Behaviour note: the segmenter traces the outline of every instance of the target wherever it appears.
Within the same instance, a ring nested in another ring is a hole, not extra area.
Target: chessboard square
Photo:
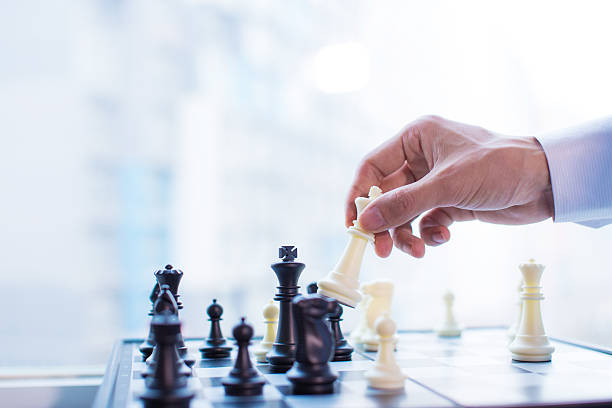
[[[276,386],[283,385],[287,385],[291,384],[288,379],[286,375],[287,374],[273,373],[271,374],[264,374],[263,376],[267,381],[268,383],[273,385]]]
[[[224,377],[200,377],[198,378],[203,387],[221,387],[222,385],[222,381]]]
[[[448,357],[469,356],[473,356],[477,354],[466,350],[458,349],[433,349],[431,350],[425,350],[420,353],[412,353],[420,357],[424,356],[429,357]],[[398,353],[398,358],[403,358],[403,353]]]
[[[338,372],[339,378],[338,376],[338,381],[344,382],[351,381],[360,381],[364,379],[364,375],[366,371],[367,370],[356,370],[354,371],[340,371]]]
[[[360,395],[352,394],[345,391],[340,391],[332,394],[314,395],[288,395],[285,397],[287,404],[293,408],[311,408],[315,407],[342,408],[376,408],[376,403],[367,399]]]
[[[214,402],[210,405],[214,408],[221,408],[240,407],[244,406],[244,408],[290,408],[284,401],[281,400],[277,401],[263,401],[239,402]],[[193,406],[189,408],[194,408]]]
[[[199,367],[194,368],[195,373],[198,378],[220,377],[224,377],[228,375],[232,368],[231,366],[226,366],[222,367],[209,367],[205,368]]]
[[[505,363],[501,363],[499,364],[483,365],[463,366],[462,369],[471,372],[479,374],[521,374],[530,373],[530,371],[524,369],[511,364]]]
[[[369,369],[372,365],[372,360],[359,360],[361,361],[356,361],[334,362],[330,363],[331,368],[337,371],[365,370]]]
[[[438,359],[425,358],[415,359],[400,359],[396,358],[397,363],[402,367],[427,367],[442,366],[447,365],[443,363]]]
[[[219,359],[196,359],[197,361],[196,368],[207,368],[224,367],[228,367],[232,366],[232,359],[230,358],[223,358]]]
[[[396,407],[400,408],[407,407],[444,407],[455,406],[448,401],[414,382],[407,380],[404,385],[404,389],[394,390],[380,390],[369,387],[366,381],[348,383],[346,388],[350,388],[353,394],[372,403],[377,407]]]
[[[439,357],[433,358],[438,361],[438,362],[457,367],[480,366],[494,365],[500,362],[503,362],[503,360],[488,357],[476,356],[458,356],[456,357]]]
[[[474,375],[469,372],[463,369],[455,367],[447,366],[434,366],[432,367],[406,367],[402,368],[402,372],[404,372],[408,377],[416,379],[439,378],[459,376],[467,376]]]

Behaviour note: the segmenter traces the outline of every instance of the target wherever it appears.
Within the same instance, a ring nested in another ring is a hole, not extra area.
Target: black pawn
[[[334,353],[332,361],[350,361],[352,358],[352,353],[354,350],[343,336],[340,325],[341,317],[343,313],[343,308],[338,302],[335,308],[332,312],[328,314],[328,318],[335,345]]]
[[[293,364],[297,347],[296,338],[295,322],[291,302],[298,293],[299,286],[297,285],[299,277],[305,267],[304,263],[294,262],[297,255],[297,249],[292,246],[282,246],[279,250],[279,256],[283,261],[271,265],[279,281],[278,292],[273,300],[279,301],[279,320],[276,339],[273,344],[272,349],[267,355],[267,359],[270,365],[270,371],[278,373],[283,373],[289,370]]]
[[[139,346],[139,350],[143,356],[143,361],[145,360],[152,354],[154,346],[155,346],[153,334],[151,329],[149,329],[149,333],[146,340]],[[154,305],[159,293],[159,285],[156,281],[149,298],[151,302],[151,309],[148,314],[150,316],[154,316]]]
[[[168,312],[153,316],[151,327],[157,343],[156,348],[159,354],[159,362],[155,367],[146,384],[147,390],[139,397],[144,403],[145,408],[188,408],[195,393],[187,387],[188,383],[187,378],[179,373],[179,363],[176,349],[180,327],[180,323],[176,315]]]
[[[234,367],[230,372],[228,376],[222,379],[222,385],[224,386],[226,395],[237,396],[250,396],[263,394],[262,393],[265,380],[252,365],[248,349],[253,333],[253,327],[246,323],[244,316],[239,324],[233,328],[233,336],[238,346],[238,353],[235,362]]]
[[[169,314],[175,316],[178,320],[178,315],[177,313],[178,307],[170,290],[168,285],[162,285],[153,309],[154,315],[154,320],[156,315],[157,316]],[[143,372],[142,376],[146,378],[150,376],[155,370],[160,358],[160,349],[157,345],[156,335],[152,323],[151,328],[151,332],[153,335],[153,343],[156,344],[150,357],[146,360],[149,368]],[[180,325],[176,343],[177,363],[180,373],[185,376],[191,375],[191,365],[181,357],[181,350],[184,346],[184,342],[180,330]]]
[[[325,316],[333,311],[338,303],[334,300],[317,294],[296,297],[292,303],[294,311],[297,331],[297,348],[295,365],[287,372],[287,377],[293,385],[293,394],[327,394],[334,392],[334,383],[339,376],[330,368],[329,362],[334,352],[334,343],[332,334],[325,320]]]
[[[209,335],[205,342],[204,346],[199,348],[203,358],[217,359],[229,357],[232,347],[225,346],[226,340],[223,336],[221,330],[220,323],[223,312],[222,305],[218,304],[216,299],[213,299],[213,303],[207,308],[208,319],[211,323]]]

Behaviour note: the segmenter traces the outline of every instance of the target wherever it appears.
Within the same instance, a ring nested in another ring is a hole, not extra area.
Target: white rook
[[[365,249],[368,242],[374,243],[374,235],[362,229],[357,220],[353,220],[353,226],[348,228],[350,238],[342,256],[335,268],[324,278],[318,282],[318,293],[333,298],[342,303],[350,307],[355,307],[361,299],[361,295],[359,291],[359,278],[361,266]],[[361,197],[356,198],[355,203],[357,211],[357,219],[365,207],[372,201],[382,194],[382,190],[376,186],[371,186],[368,197],[369,198]]]
[[[554,348],[550,343],[545,333],[540,306],[541,299],[544,299],[541,289],[540,283],[542,274],[544,269],[544,265],[536,264],[532,259],[528,263],[519,265],[523,278],[524,283],[521,294],[522,306],[521,320],[515,337],[509,347],[513,360],[531,362],[541,362],[550,361]]]

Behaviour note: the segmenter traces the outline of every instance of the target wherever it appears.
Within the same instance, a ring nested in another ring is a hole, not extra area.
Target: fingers
[[[352,225],[352,221],[356,219],[356,209],[354,203],[355,198],[366,195],[372,185],[376,185],[386,190],[382,187],[383,181],[387,176],[397,173],[397,181],[401,180],[402,177],[406,177],[406,173],[402,171],[397,172],[404,167],[406,160],[403,141],[404,137],[409,137],[413,132],[408,128],[384,143],[365,157],[357,169],[355,178],[351,186],[346,200],[345,211],[345,223],[347,227]]]
[[[393,244],[391,237],[388,231],[386,231],[379,233],[375,234],[375,251],[378,256],[385,258],[389,256],[392,250]]]
[[[384,194],[369,204],[360,216],[359,223],[366,230],[373,232],[379,232],[403,225],[420,214],[432,208],[444,206],[447,192],[441,184],[431,174],[413,183],[392,190]]]
[[[406,223],[406,224],[399,226],[393,230],[393,242],[397,248],[417,258],[422,258],[425,253],[425,245],[422,239],[412,234],[412,228],[410,223]]]
[[[425,244],[432,246],[437,246],[450,240],[450,232],[448,228],[454,221],[466,221],[475,219],[474,211],[450,207],[436,208],[432,210],[423,217],[420,222],[420,235]]]

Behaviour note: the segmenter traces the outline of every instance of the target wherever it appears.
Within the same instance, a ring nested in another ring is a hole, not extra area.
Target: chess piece
[[[332,361],[350,361],[352,358],[352,353],[354,350],[348,343],[344,337],[340,325],[342,320],[343,308],[338,302],[332,312],[328,314],[328,318],[335,345]]]
[[[365,377],[368,383],[369,387],[380,389],[399,389],[403,388],[406,377],[402,372],[395,359],[394,352],[394,348],[397,341],[395,334],[397,326],[386,311],[383,315],[378,318],[375,324],[375,328],[379,341],[379,345],[375,361],[373,367],[365,373]]]
[[[156,342],[156,347],[159,355],[158,362],[146,382],[146,391],[140,397],[146,408],[172,407],[177,408],[188,408],[191,400],[196,394],[188,388],[188,379],[180,373],[179,368],[180,364],[178,360],[177,347],[178,336],[180,332],[180,323],[176,315],[168,311],[164,312],[153,317],[151,326]]]
[[[199,348],[202,358],[217,359],[229,357],[232,347],[226,346],[226,339],[223,337],[220,325],[221,317],[223,313],[223,309],[221,305],[217,303],[217,299],[213,299],[213,303],[207,308],[207,313],[209,317],[210,325],[210,330],[208,338],[205,341],[203,346]]]
[[[358,218],[363,209],[372,201],[382,194],[382,190],[376,186],[371,186],[368,197],[369,198],[361,197],[356,198],[355,203],[357,210],[357,219],[353,221],[353,225],[348,230],[350,237],[343,254],[335,268],[324,278],[318,282],[319,290],[320,294],[333,298],[342,303],[350,307],[355,307],[362,297],[358,290],[359,286],[359,276],[364,253],[367,243],[374,243],[374,234],[368,232],[362,229],[358,221]]]
[[[154,316],[169,314],[174,315],[178,320],[178,307],[170,290],[168,285],[164,284],[161,287],[153,308]],[[181,357],[181,348],[184,347],[184,343],[179,324],[179,330],[176,343],[177,362],[180,374],[187,376],[191,375],[191,365]],[[151,325],[151,331],[153,334],[153,343],[156,344],[150,357],[146,361],[149,368],[142,373],[142,376],[146,378],[154,372],[160,357],[160,349],[157,345],[155,333]]]
[[[263,363],[267,362],[266,354],[271,350],[276,337],[277,326],[278,324],[279,308],[272,299],[263,309],[264,323],[266,327],[265,334],[257,349],[254,352],[257,362]]]
[[[333,385],[338,376],[330,367],[328,363],[334,352],[334,344],[331,331],[325,321],[325,316],[334,311],[338,302],[317,294],[296,297],[292,303],[295,316],[295,321],[297,332],[297,344],[296,359],[294,365],[287,373],[287,377],[293,385],[293,394],[325,394],[333,392]]]
[[[442,325],[436,329],[438,336],[445,337],[456,337],[461,336],[462,328],[460,324],[456,320],[453,310],[454,301],[455,297],[451,291],[447,291],[443,297],[445,304],[445,319]]]
[[[252,365],[248,350],[248,346],[253,335],[253,328],[245,322],[244,316],[239,324],[235,326],[232,333],[238,347],[238,351],[234,366],[227,377],[222,379],[222,385],[224,386],[226,395],[239,396],[250,396],[262,394],[263,387],[265,383],[264,379]]]
[[[555,348],[550,343],[545,333],[540,306],[540,302],[544,299],[541,289],[540,283],[542,274],[544,269],[544,265],[535,263],[533,259],[528,262],[519,266],[522,274],[524,283],[521,294],[522,304],[522,312],[521,319],[517,333],[514,339],[508,348],[512,354],[512,359],[517,361],[534,362],[543,362],[550,361]]]
[[[392,282],[384,280],[373,281],[363,285],[364,290],[371,296],[366,306],[365,315],[367,324],[361,338],[363,347],[367,351],[376,351],[378,348],[378,338],[375,329],[376,320],[386,312],[390,313],[394,286]]]
[[[294,262],[297,255],[297,249],[292,246],[282,246],[279,250],[279,257],[283,261],[271,265],[279,281],[278,292],[274,299],[279,302],[279,321],[276,340],[273,344],[272,349],[267,355],[267,359],[270,364],[270,371],[278,373],[283,373],[290,369],[295,359],[296,346],[295,333],[295,324],[291,302],[298,293],[299,286],[297,285],[299,277],[305,267],[304,263]]]
[[[155,345],[151,329],[150,329],[146,340],[139,346],[139,350],[143,357],[144,362],[152,353]],[[151,309],[148,314],[151,318],[154,314],[154,304],[156,300],[160,290],[157,281],[156,281],[153,288],[149,298],[151,302]]]
[[[176,312],[178,319],[178,311],[182,309],[184,305],[177,299],[181,296],[178,293],[179,285],[183,275],[182,270],[174,269],[172,265],[168,264],[164,269],[158,271],[154,274],[160,287],[163,285],[167,285],[177,305]],[[179,354],[189,366],[193,366],[195,364],[195,360],[188,358],[188,351],[183,339],[182,334],[179,338],[178,348]]]
[[[368,291],[370,287],[366,284],[362,284],[360,290],[362,294],[362,298],[356,307],[359,314],[359,320],[357,325],[351,332],[349,337],[351,342],[354,346],[359,346],[363,344],[363,337],[366,332],[368,323],[367,320],[366,309],[367,311],[367,305],[371,298],[371,296]]]
[[[334,341],[335,347],[334,354],[331,361],[350,361],[352,358],[352,353],[354,350],[348,343],[344,337],[340,325],[341,317],[343,313],[343,307],[338,303],[333,312],[329,313],[327,317]],[[318,286],[316,282],[312,282],[307,287],[307,294],[314,294],[318,292]]]
[[[522,290],[523,280],[521,279],[517,288],[518,293],[517,302],[517,314],[514,322],[509,328],[507,333],[508,340],[510,344],[514,339],[519,326],[522,313],[522,301],[520,297]]]

